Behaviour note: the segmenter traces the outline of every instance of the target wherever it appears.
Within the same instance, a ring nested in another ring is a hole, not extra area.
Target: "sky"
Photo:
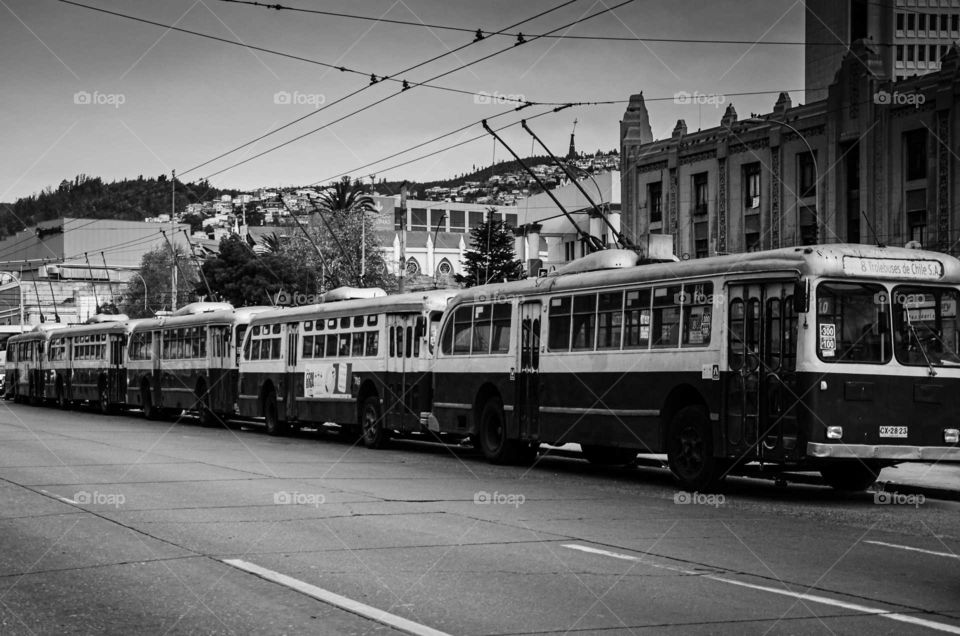
[[[487,117],[495,127],[528,118],[531,129],[557,154],[565,154],[575,120],[577,150],[588,152],[618,148],[619,124],[631,94],[644,92],[655,138],[668,137],[679,118],[692,130],[716,126],[728,103],[733,103],[741,118],[771,110],[779,91],[790,91],[794,105],[803,101],[803,46],[707,43],[710,39],[802,43],[804,10],[801,0],[637,0],[555,33],[582,36],[685,39],[694,43],[534,38],[616,5],[618,0],[510,0],[282,0],[285,6],[425,23],[415,26],[262,8],[223,0],[75,0],[82,4],[357,71],[352,73],[142,23],[55,0],[0,0],[0,202],[31,195],[80,174],[111,180],[176,173],[186,182],[207,178],[217,187],[246,189],[326,183],[340,175],[421,181],[448,178],[510,157],[484,133],[478,122]],[[435,28],[444,25],[492,32],[547,12],[508,31],[523,33],[528,43],[515,46],[516,37],[491,36],[451,54],[452,50],[473,41],[471,33]],[[403,92],[394,81],[370,85],[370,74],[394,76],[414,84],[495,53],[492,57],[428,83],[452,90],[415,85]],[[499,95],[538,103],[617,102],[552,111],[553,106],[532,106],[517,114]],[[532,139],[517,124],[500,134],[522,157],[534,151]],[[480,139],[397,168],[393,166],[479,135]],[[679,91],[701,96],[700,103],[678,104],[674,98]],[[468,125],[462,132],[413,150],[409,148]],[[210,163],[211,159],[266,134],[264,139]],[[445,56],[408,73],[398,72],[447,52]],[[254,156],[301,135],[305,137],[258,157]],[[277,132],[280,127],[306,115],[302,121]],[[369,167],[364,165],[409,151]]]

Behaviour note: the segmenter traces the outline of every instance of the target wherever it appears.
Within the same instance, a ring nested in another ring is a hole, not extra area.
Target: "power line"
[[[271,10],[320,15],[378,23],[382,23],[474,34],[474,42],[493,36],[516,38],[522,34],[518,32],[500,31],[485,31],[481,28],[472,28],[415,21],[368,16],[323,10],[288,6],[274,3],[270,4],[247,0],[219,0],[220,2],[264,8]],[[668,43],[735,45],[819,46],[846,47],[842,42],[769,41],[720,39],[680,38],[625,36],[531,34],[523,37],[539,37],[555,39],[623,42]]]
[[[212,177],[218,175],[277,150],[324,129],[346,119],[383,103],[403,93],[401,91],[387,96],[370,104],[350,112],[328,123],[299,135],[284,142],[207,175],[202,179],[207,180]],[[453,73],[513,49],[513,46],[496,51],[471,62],[466,63],[448,71],[434,76],[416,85],[427,85],[426,83]],[[560,31],[574,25],[588,20],[635,1],[636,0],[623,0],[616,4],[557,28],[550,32]],[[533,102],[527,101],[523,105],[566,105],[559,102]],[[526,42],[536,41],[534,37]]]
[[[285,124],[268,132],[231,149],[211,159],[190,168],[181,174],[185,174],[196,170],[230,154],[256,143],[310,117],[318,114],[354,96],[371,88],[375,84],[371,83],[349,93]],[[445,57],[456,53],[476,43],[471,42],[423,61],[392,74],[394,76],[409,72]],[[567,1],[507,27],[512,28],[533,20],[573,3],[578,0],[567,0]]]

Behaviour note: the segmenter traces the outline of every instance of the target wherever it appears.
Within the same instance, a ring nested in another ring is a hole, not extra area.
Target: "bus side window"
[[[681,286],[655,287],[653,301],[653,310],[652,347],[657,348],[672,348],[678,346],[680,341],[681,319],[680,305],[681,293]]]
[[[572,301],[571,296],[553,298],[550,300],[549,319],[549,327],[548,346],[551,351],[569,351],[570,343],[571,315]]]
[[[623,291],[604,293],[599,294],[598,304],[597,349],[620,349],[623,319]]]
[[[475,305],[473,309],[472,343],[471,350],[471,354],[488,354],[490,350],[490,338],[492,309],[492,305]]]
[[[412,354],[412,350],[413,342],[415,339],[413,331],[413,327],[407,325],[406,330],[405,355],[405,357],[410,358]]]
[[[498,303],[493,306],[492,324],[491,347],[491,353],[507,353],[509,350],[511,327],[512,306],[508,303]]]
[[[418,316],[416,320],[416,324],[413,347],[414,346],[413,357],[418,358],[420,357],[421,342],[426,334],[426,319],[422,316]]]
[[[597,294],[577,295],[573,300],[573,324],[572,350],[593,350],[595,345]]]
[[[378,350],[379,332],[375,331],[370,331],[366,333],[366,341],[365,356],[378,356]]]
[[[453,319],[453,354],[469,354],[471,346],[472,310],[472,306],[462,306],[456,310]]]

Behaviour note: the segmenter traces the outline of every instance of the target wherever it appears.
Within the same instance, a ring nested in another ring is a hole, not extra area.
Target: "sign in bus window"
[[[648,348],[651,317],[651,294],[649,289],[627,291],[625,295],[625,321],[624,348]]]
[[[891,358],[889,303],[886,290],[882,286],[874,284],[828,282],[819,284],[817,290],[817,348],[819,357],[826,362],[886,364]]]
[[[548,346],[550,350],[557,351],[564,351],[569,350],[570,340],[572,298],[568,296],[551,298],[549,313],[549,325]]]
[[[683,321],[684,329],[683,346],[702,346],[710,344],[711,332],[712,308],[713,299],[712,284],[708,282],[703,284],[685,285],[681,298],[683,302]]]
[[[948,365],[960,365],[960,324],[958,320],[958,293],[955,289],[899,286],[895,288],[891,296],[894,309],[894,343],[897,360],[902,364],[939,366]]]
[[[602,293],[598,295],[597,349],[619,349],[621,345],[621,340],[623,320],[623,292],[614,292],[610,293]]]

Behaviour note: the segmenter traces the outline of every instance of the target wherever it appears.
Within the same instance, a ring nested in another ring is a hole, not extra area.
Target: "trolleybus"
[[[373,448],[382,446],[393,434],[408,435],[424,431],[420,425],[428,412],[431,396],[430,368],[437,328],[448,299],[457,293],[453,290],[433,290],[388,296],[345,300],[259,313],[251,320],[240,365],[240,415],[263,418],[269,434],[281,434],[292,426],[336,424],[349,433],[362,432],[364,444]]]
[[[45,373],[49,367],[47,356],[47,346],[52,333],[66,325],[58,323],[43,323],[33,327],[31,331],[10,337],[7,341],[7,357],[5,365],[6,387],[6,395],[18,402],[28,402],[35,405],[42,404],[49,396],[45,390]]]
[[[65,327],[51,333],[47,349],[47,371],[44,375],[44,395],[54,400],[57,406],[66,409],[77,403],[85,402],[96,405],[103,414],[111,414],[126,404],[126,386],[125,351],[130,330],[137,321],[129,321],[126,315],[106,315],[100,314],[93,317],[85,324]]]
[[[544,277],[464,290],[453,299],[444,318],[434,372],[433,426],[439,431],[472,435],[491,462],[531,459],[539,444],[579,443],[587,459],[602,463],[628,463],[640,453],[666,454],[671,470],[684,487],[701,491],[748,465],[774,471],[792,468],[819,470],[829,485],[856,491],[872,484],[882,466],[906,461],[960,460],[957,414],[960,410],[960,262],[953,257],[929,251],[859,245],[821,245],[641,266],[634,252],[615,250],[593,254]]]
[[[193,303],[182,308],[172,315],[138,322],[131,330],[126,357],[127,379],[127,403],[140,408],[148,419],[156,419],[163,414],[194,410],[203,425],[211,425],[224,420],[236,413],[237,397],[236,391],[239,347],[251,318],[269,307],[248,307],[235,309],[227,303]]]

